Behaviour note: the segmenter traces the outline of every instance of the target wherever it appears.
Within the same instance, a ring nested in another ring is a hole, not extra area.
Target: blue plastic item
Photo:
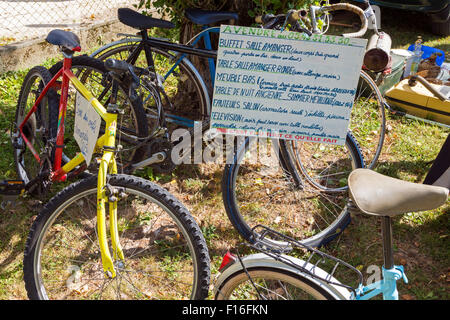
[[[374,283],[364,286],[360,285],[356,291],[356,296],[351,296],[357,300],[368,300],[375,296],[379,294],[383,294],[383,300],[398,300],[398,292],[396,283],[399,279],[403,279],[404,283],[408,283],[408,280],[405,274],[403,266],[395,266],[391,269],[382,268],[383,279]]]
[[[436,64],[440,67],[445,60],[445,52],[442,50],[431,47],[426,46],[422,45],[421,49],[423,52],[421,59],[425,59],[431,56],[432,54],[436,52],[440,52],[442,56],[438,56],[436,60]],[[412,52],[414,52],[414,44],[413,44],[409,46],[408,50]]]

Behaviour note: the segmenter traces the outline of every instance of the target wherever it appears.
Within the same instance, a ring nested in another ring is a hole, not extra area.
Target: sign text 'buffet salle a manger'
[[[267,137],[344,145],[351,111],[358,82],[367,40],[324,35],[313,35],[309,37],[303,33],[236,26],[222,25],[219,42],[216,74],[211,113],[211,129],[228,134]]]

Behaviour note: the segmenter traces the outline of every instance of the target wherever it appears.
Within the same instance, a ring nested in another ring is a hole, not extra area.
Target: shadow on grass
[[[19,200],[15,206],[1,211],[0,222],[0,258],[0,278],[7,278],[12,273],[17,272],[16,268],[11,268],[12,265],[16,265],[21,266],[26,239],[32,224],[32,217],[37,214],[40,209],[40,204],[35,200]]]
[[[421,300],[425,299],[446,300],[450,297],[445,283],[448,272],[449,260],[449,246],[448,231],[450,227],[450,221],[449,217],[450,209],[448,202],[443,208],[430,211],[400,215],[393,218],[393,234],[394,264],[405,266],[405,271],[409,281],[407,285],[400,281],[398,282],[401,299]],[[328,244],[326,248],[331,254],[356,267],[361,271],[366,282],[373,274],[370,270],[373,266],[381,267],[383,263],[383,244],[381,234],[381,218],[358,213],[352,218],[352,222],[340,237]],[[338,277],[342,281],[348,281],[344,278]]]
[[[391,162],[393,161],[385,162],[379,162],[377,165],[375,170],[380,173],[394,178],[401,179],[405,175],[414,175],[414,183],[421,183],[425,178],[433,162],[434,161],[426,161],[420,160],[418,161],[401,161]]]

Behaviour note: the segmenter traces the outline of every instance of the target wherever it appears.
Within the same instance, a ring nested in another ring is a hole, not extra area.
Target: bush
[[[252,21],[255,16],[270,13],[276,14],[280,13],[284,13],[291,9],[298,9],[305,8],[312,4],[318,5],[321,1],[313,0],[299,0],[295,1],[289,0],[254,0],[250,1],[246,0],[157,0],[153,1],[149,0],[141,0],[137,6],[140,9],[144,9],[143,12],[148,13],[146,9],[155,8],[158,13],[167,17],[178,26],[183,22],[180,18],[184,16],[184,10],[187,8],[198,8],[206,10],[229,11],[239,12],[241,21]]]

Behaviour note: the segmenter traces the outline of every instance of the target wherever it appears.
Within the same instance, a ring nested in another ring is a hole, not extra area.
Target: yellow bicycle
[[[31,151],[50,181],[64,180],[67,174],[79,167],[85,160],[87,152],[80,152],[65,164],[61,166],[62,151],[64,142],[64,122],[69,91],[74,89],[79,100],[76,111],[92,130],[95,120],[88,117],[82,111],[92,107],[103,120],[104,132],[96,141],[94,151],[102,153],[97,176],[91,176],[70,185],[62,190],[47,203],[34,221],[27,240],[24,256],[24,280],[29,299],[202,299],[207,297],[210,273],[208,250],[200,229],[187,209],[167,191],[144,179],[118,173],[115,155],[119,149],[116,138],[120,109],[115,103],[115,93],[120,86],[134,100],[139,99],[134,90],[139,85],[133,67],[123,62],[111,59],[104,63],[112,79],[112,92],[106,109],[71,71],[71,62],[74,52],[80,51],[79,39],[73,33],[55,29],[47,37],[47,42],[59,46],[64,56],[64,62],[60,71],[52,78],[44,67],[33,68],[30,73],[41,85],[33,105],[18,127],[15,141]],[[55,110],[55,97],[59,91],[60,95],[57,131],[51,125],[44,125]],[[46,143],[40,154],[33,148],[36,137],[39,132],[41,141]],[[77,132],[81,136],[89,140],[89,132]],[[62,76],[62,82],[57,81]]]

